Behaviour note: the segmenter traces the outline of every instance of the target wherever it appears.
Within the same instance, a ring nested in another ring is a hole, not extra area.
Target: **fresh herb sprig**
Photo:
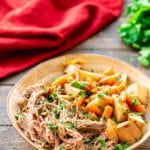
[[[126,18],[126,22],[123,23],[119,28],[119,34],[125,44],[128,45],[132,46],[132,47],[137,49],[140,50],[140,56],[138,57],[138,61],[145,66],[150,66],[150,1],[148,0],[132,0],[131,3],[126,6],[126,10],[125,14]]]

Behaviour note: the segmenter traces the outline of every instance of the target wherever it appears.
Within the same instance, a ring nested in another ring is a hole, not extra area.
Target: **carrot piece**
[[[113,75],[115,73],[113,68],[111,67],[110,67],[104,71],[104,75]]]
[[[75,77],[75,73],[71,72],[73,73],[71,73],[64,75],[57,79],[53,82],[52,81],[51,87],[52,89],[58,85],[63,85],[68,82],[68,78],[73,77]]]
[[[95,99],[91,101],[91,103],[90,101],[86,107],[88,112],[91,112],[96,114],[100,116],[102,115],[102,109],[100,105],[99,104],[99,99]]]
[[[113,105],[114,103],[114,99],[110,96],[103,94],[103,95],[102,99],[108,103],[108,104]]]
[[[144,105],[143,105],[139,102],[138,97],[134,97],[128,96],[126,101],[131,110],[138,112],[140,112],[143,116],[146,112],[146,109]]]
[[[84,101],[84,98],[83,97],[80,97],[76,98],[76,99],[74,103],[76,104],[76,106],[80,108]]]
[[[108,105],[109,106],[106,106],[102,115],[102,117],[105,121],[106,118],[106,120],[111,117],[113,110],[113,108],[112,107]]]
[[[101,79],[99,83],[104,85],[105,84],[112,85],[118,81],[119,78],[120,80],[120,75],[119,74],[115,74],[113,75],[107,76]]]
[[[79,70],[78,73],[79,73],[79,77],[81,81],[87,80],[89,78],[93,81],[99,81],[102,77],[103,76],[97,73],[91,72],[90,72],[83,70]]]
[[[136,110],[134,111],[140,112],[143,116],[146,112],[146,110],[145,105],[137,104],[139,105],[136,105],[134,109]]]
[[[119,93],[124,90],[125,90],[125,89],[127,85],[127,81],[123,80],[125,81],[122,81],[118,88],[118,93]]]

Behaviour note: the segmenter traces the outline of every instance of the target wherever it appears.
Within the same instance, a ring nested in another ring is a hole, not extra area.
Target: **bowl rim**
[[[25,135],[19,127],[15,124],[13,118],[12,120],[11,114],[9,108],[9,103],[10,97],[13,91],[20,82],[26,78],[26,76],[30,75],[34,70],[38,68],[43,64],[45,64],[56,59],[57,59],[70,56],[75,56],[75,58],[80,57],[78,58],[82,58],[82,56],[93,56],[102,57],[106,59],[115,61],[130,68],[131,69],[135,72],[136,72],[145,78],[148,82],[150,85],[150,80],[147,75],[146,75],[139,70],[137,69],[133,66],[124,61],[119,59],[120,58],[116,58],[109,56],[99,54],[87,53],[74,53],[70,54],[66,54],[50,58],[50,59],[43,61],[40,63],[36,65],[31,68],[29,68],[29,71],[23,75],[24,76],[20,78],[10,90],[7,97],[6,102],[6,106],[8,117],[13,127],[22,138],[35,148],[38,149],[38,146],[35,144],[26,136]],[[143,144],[149,137],[150,139],[150,121],[147,123],[149,127],[148,127],[149,129],[146,137],[142,137],[141,139],[143,140],[140,140],[128,148],[128,150],[131,150],[136,148]]]

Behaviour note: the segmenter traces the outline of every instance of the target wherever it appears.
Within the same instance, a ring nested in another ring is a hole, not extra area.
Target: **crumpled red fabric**
[[[0,0],[0,79],[1,79],[11,74],[18,72],[39,62],[50,57],[65,51],[69,49],[78,44],[92,35],[97,32],[113,20],[119,16],[121,11],[123,0]]]

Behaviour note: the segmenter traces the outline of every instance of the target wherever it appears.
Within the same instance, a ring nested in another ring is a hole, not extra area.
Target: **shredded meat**
[[[17,121],[18,125],[31,140],[32,141],[37,144],[39,148],[43,148],[49,150],[85,150],[89,147],[89,150],[98,150],[99,143],[95,140],[99,137],[103,137],[106,141],[106,148],[103,149],[113,150],[115,142],[108,140],[105,133],[106,125],[104,122],[98,121],[93,121],[89,119],[83,119],[82,113],[79,109],[73,110],[74,106],[71,102],[60,99],[57,96],[54,101],[49,102],[49,99],[47,93],[44,89],[44,85],[38,84],[28,87],[23,93],[23,100],[18,104],[20,108],[19,113],[19,117]],[[26,108],[21,108],[24,104]],[[83,141],[86,137],[87,141]]]

